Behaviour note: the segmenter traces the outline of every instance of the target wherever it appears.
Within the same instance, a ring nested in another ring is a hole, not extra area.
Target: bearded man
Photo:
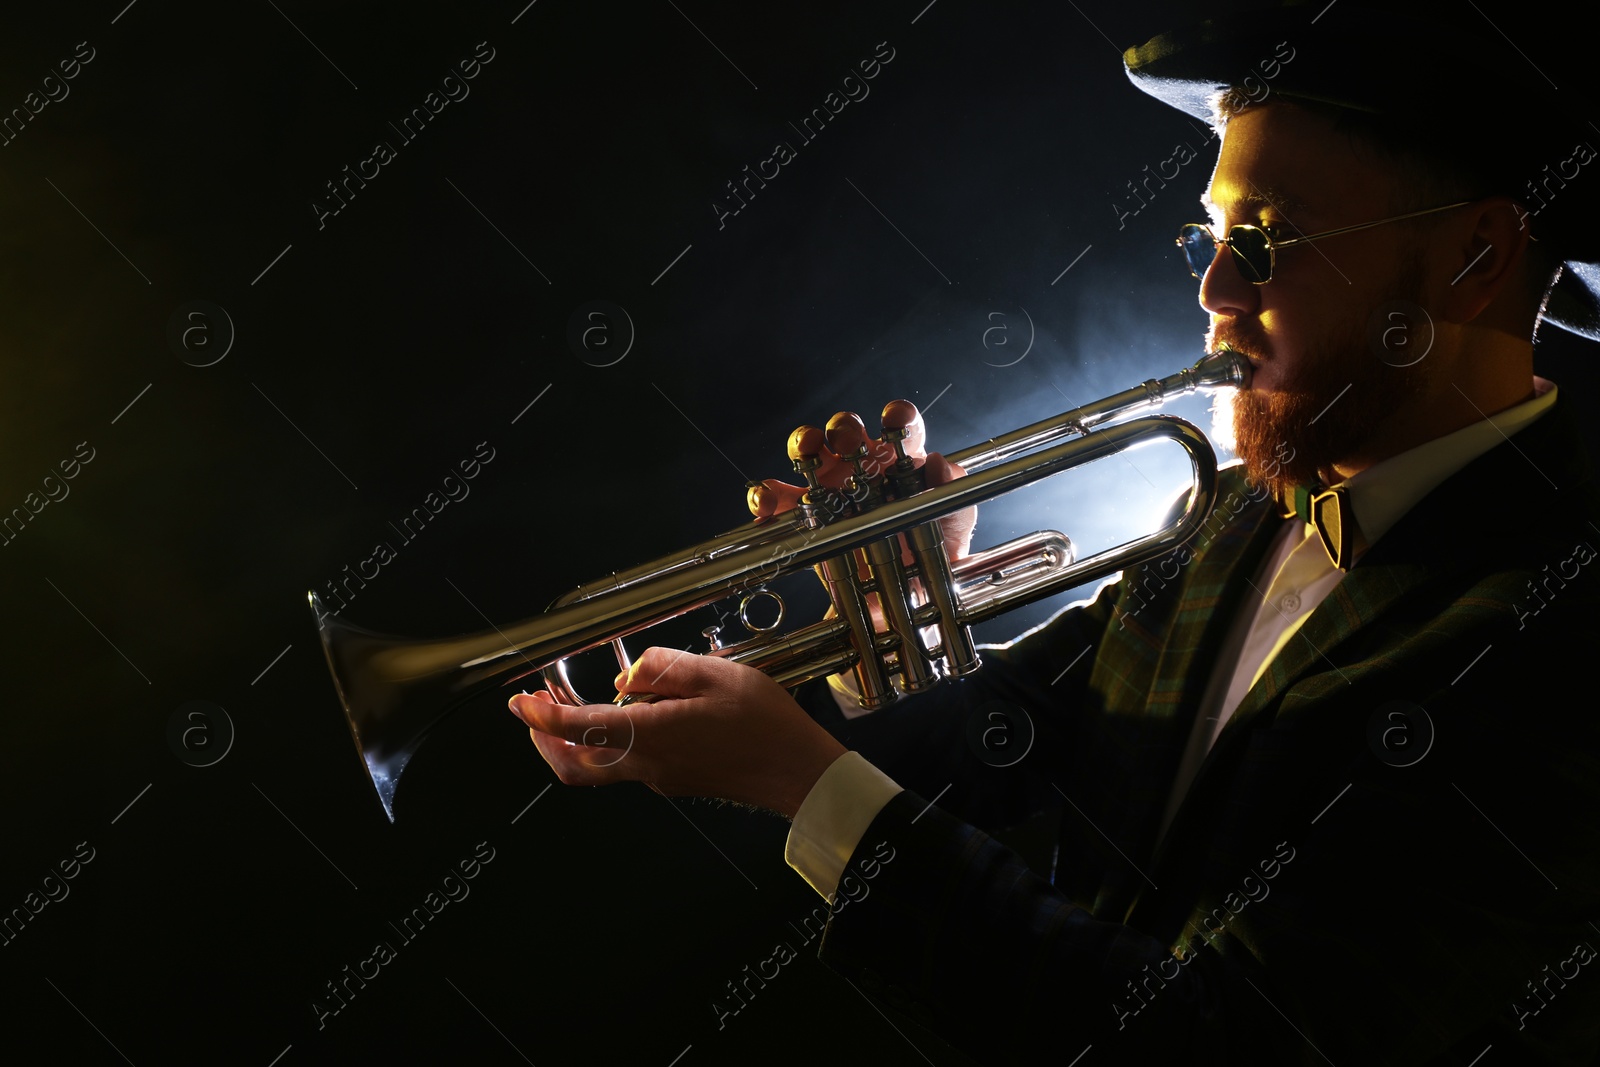
[[[1569,402],[1533,371],[1532,340],[1541,317],[1600,339],[1600,245],[1589,191],[1534,182],[1556,144],[1575,167],[1587,144],[1511,49],[1468,11],[1459,25],[1347,1],[1258,11],[1157,38],[1124,57],[1138,87],[1224,130],[1206,201],[1212,220],[1183,226],[1178,239],[1211,320],[1211,339],[1247,356],[1253,377],[1229,413],[1241,464],[1222,473],[1225,519],[1170,557],[1130,571],[987,660],[979,674],[865,715],[843,696],[845,680],[801,692],[809,714],[766,676],[724,660],[650,649],[618,686],[664,699],[632,707],[627,756],[583,745],[591,714],[536,694],[511,700],[546,760],[569,784],[638,779],[665,793],[721,796],[792,816],[788,861],[837,908],[820,949],[823,959],[985,1061],[1397,1064],[1592,1063],[1600,1049],[1600,852],[1600,723],[1580,696],[1581,666],[1600,644],[1600,581],[1593,572],[1600,513]],[[1052,791],[1066,800],[1055,866],[1048,880],[975,827],[1013,823]],[[1025,760],[1000,768],[964,742],[975,709],[1018,709],[1037,731]],[[1516,101],[1516,122],[1493,121],[1496,101]],[[961,474],[928,456],[931,482]],[[951,552],[963,551],[969,528],[950,531]],[[1463,74],[1463,56],[1496,79]]]

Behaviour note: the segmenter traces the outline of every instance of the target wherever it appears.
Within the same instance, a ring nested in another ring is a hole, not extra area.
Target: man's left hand
[[[720,658],[653,646],[616,680],[619,693],[656,694],[661,700],[618,707],[607,704],[572,706],[558,704],[546,691],[512,696],[508,706],[527,726],[539,752],[565,785],[600,785],[625,780],[639,780],[665,796],[710,796],[769,809],[792,818],[819,777],[845,750],[772,679],[756,669]]]

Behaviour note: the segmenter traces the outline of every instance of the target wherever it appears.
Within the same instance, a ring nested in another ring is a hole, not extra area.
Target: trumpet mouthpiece
[[[1220,343],[1216,350],[1200,359],[1191,370],[1196,385],[1203,388],[1214,388],[1231,386],[1241,389],[1248,389],[1251,380],[1252,366],[1246,357],[1225,343]]]

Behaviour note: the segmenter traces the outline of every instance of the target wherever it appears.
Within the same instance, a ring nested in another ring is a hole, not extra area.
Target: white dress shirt
[[[1344,575],[1333,565],[1313,528],[1305,523],[1285,522],[1252,583],[1262,595],[1237,615],[1219,655],[1173,787],[1160,830],[1164,834],[1211,747],[1235,709],[1272,660]],[[1452,474],[1545,414],[1555,404],[1556,388],[1549,380],[1533,377],[1534,398],[1373,465],[1341,483],[1367,548],[1376,543],[1413,505]],[[831,903],[844,868],[870,823],[901,787],[854,751],[845,753],[821,776],[796,814],[786,845],[786,861]],[[855,701],[853,679],[840,675],[828,682],[842,711],[850,718],[865,713]]]

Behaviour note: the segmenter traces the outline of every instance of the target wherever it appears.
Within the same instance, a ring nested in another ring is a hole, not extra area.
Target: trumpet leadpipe
[[[1121,420],[1164,405],[1179,397],[1199,391],[1228,387],[1247,387],[1250,375],[1250,364],[1225,344],[1192,366],[1162,379],[1150,379],[1139,385],[1075,409],[1034,423],[946,456],[948,460],[971,471],[992,465],[1041,448],[1067,436],[1084,434],[1102,425]]]

